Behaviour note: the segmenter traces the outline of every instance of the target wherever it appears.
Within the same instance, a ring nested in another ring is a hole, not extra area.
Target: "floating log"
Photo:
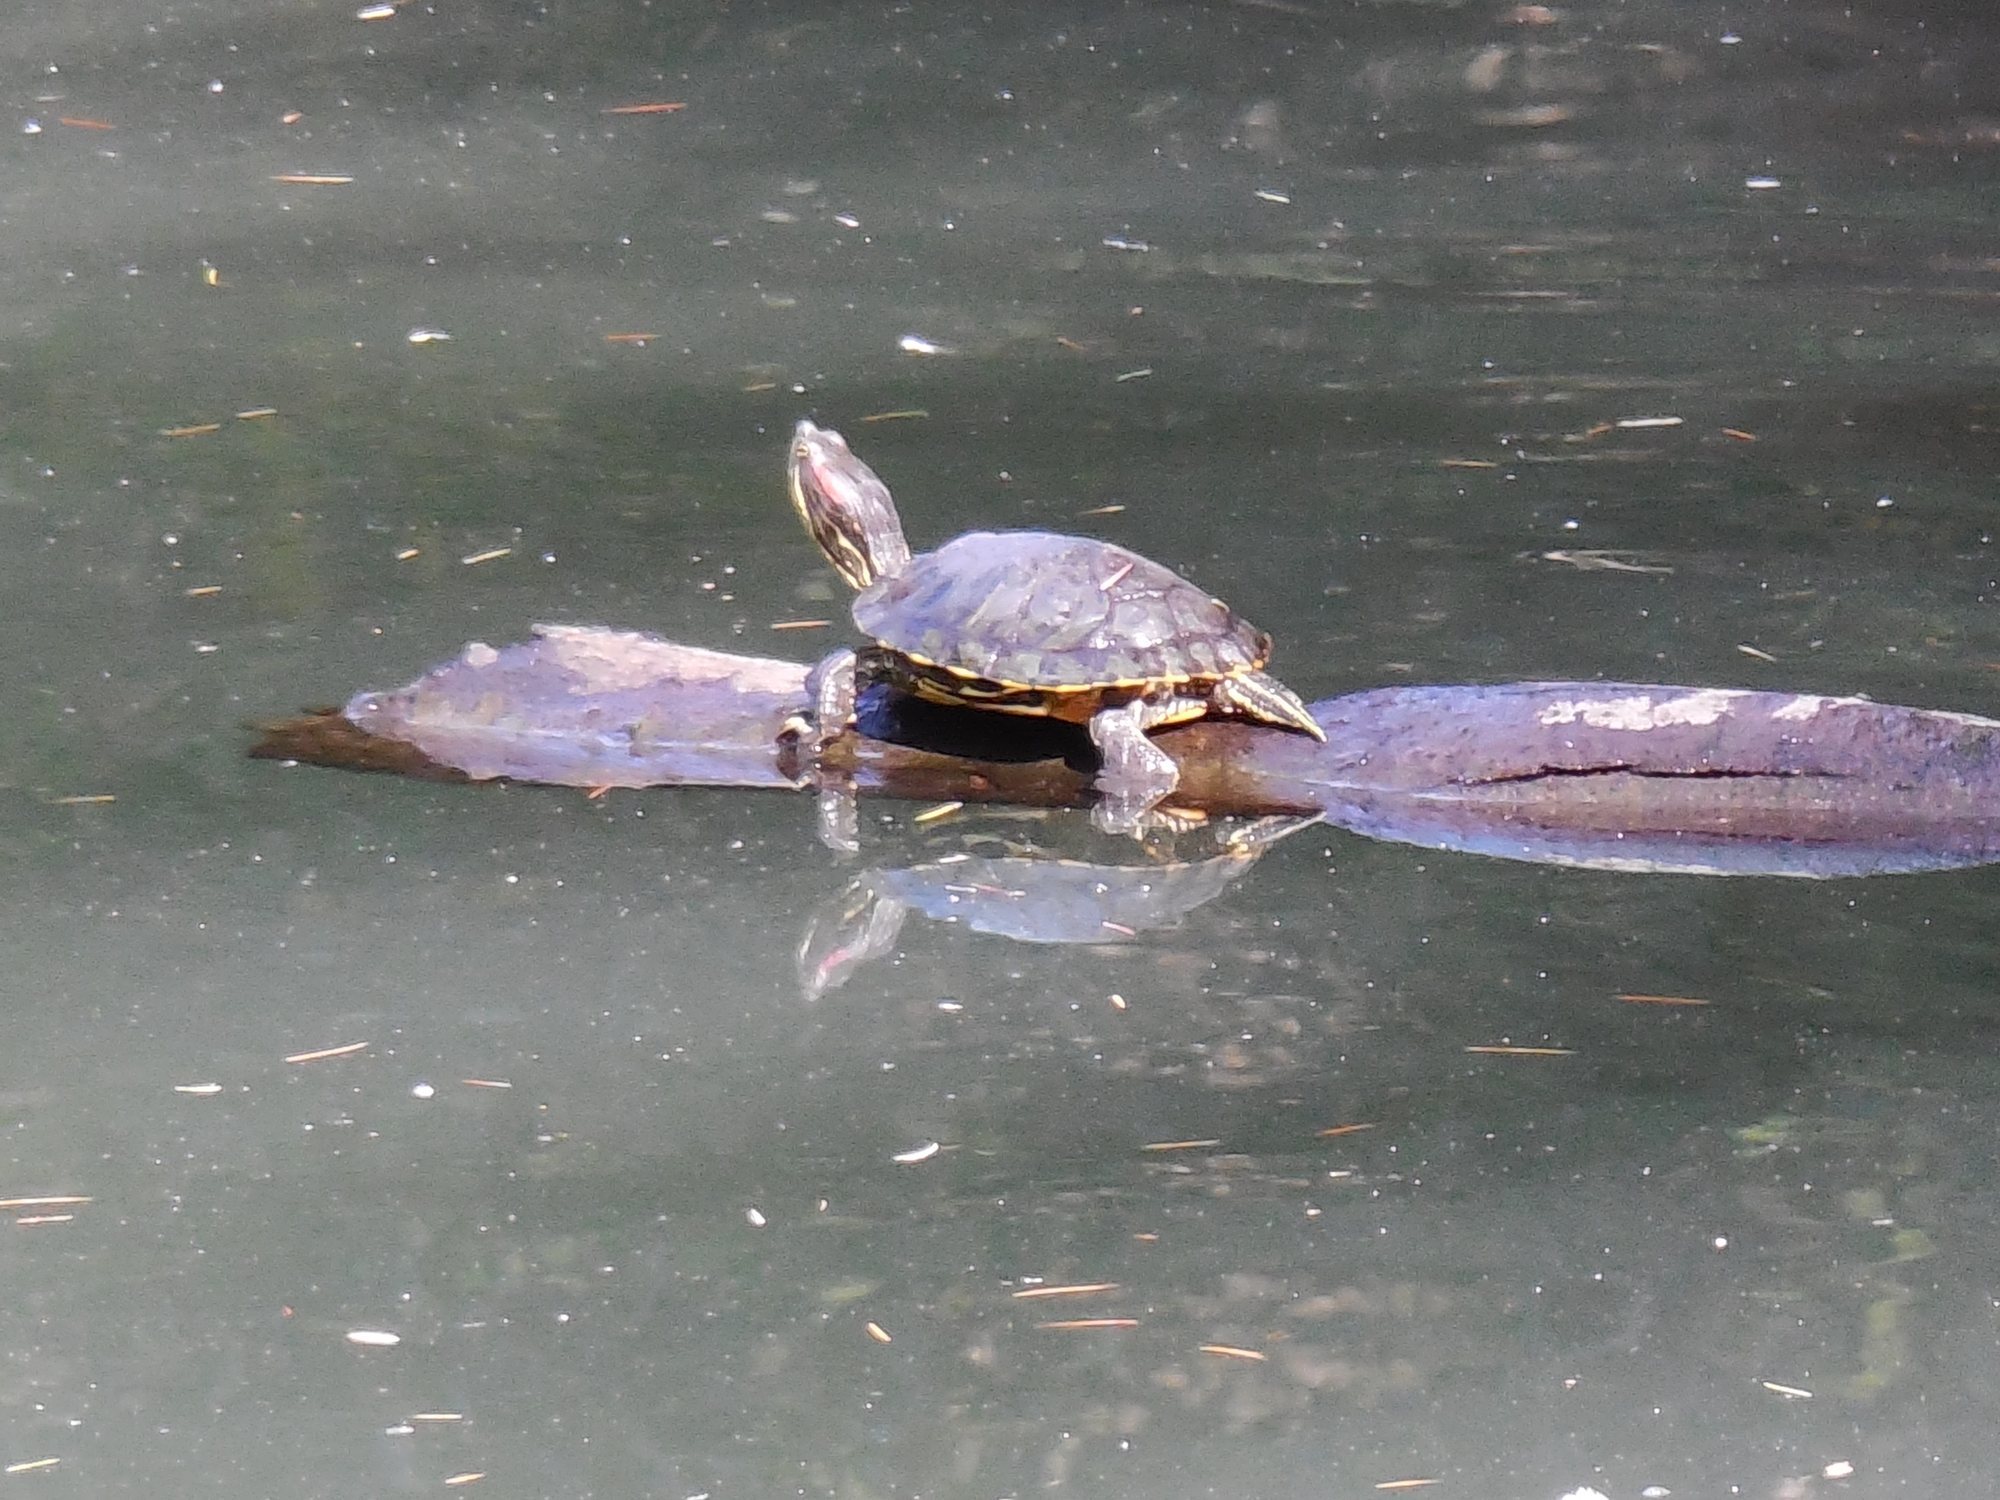
[[[1155,736],[1182,768],[1174,806],[1217,815],[1309,814],[1368,836],[1513,858],[1641,870],[1829,876],[1945,868],[2000,859],[2000,723],[1970,715],[1881,705],[1857,698],[1627,684],[1554,682],[1375,689],[1312,705],[1328,742],[1231,720],[1205,719]],[[359,693],[342,709],[269,725],[252,755],[403,774],[592,787],[719,786],[792,789],[815,781],[787,728],[805,708],[805,667],[591,627],[539,626],[527,642],[496,648],[477,643],[401,690]],[[1091,800],[1092,753],[1083,733],[1055,722],[928,706],[876,689],[863,698],[859,730],[832,750],[858,794],[1075,807]]]

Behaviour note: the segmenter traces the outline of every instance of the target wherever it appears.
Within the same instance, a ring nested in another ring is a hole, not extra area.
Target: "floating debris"
[[[1618,549],[1556,549],[1539,553],[1541,560],[1572,566],[1584,571],[1603,571],[1642,574],[1671,575],[1675,569],[1668,565],[1636,562],[1638,554]]]
[[[440,328],[424,327],[417,327],[411,329],[406,335],[407,342],[414,345],[453,341],[453,334]]]
[[[1152,248],[1151,244],[1145,240],[1122,236],[1105,236],[1101,242],[1104,248],[1125,253],[1148,253]]]
[[[1130,1317],[1109,1317],[1043,1321],[1035,1325],[1038,1329],[1054,1331],[1070,1331],[1104,1329],[1126,1329],[1139,1327],[1139,1319]]]
[[[940,1142],[932,1140],[911,1149],[893,1154],[891,1160],[898,1164],[917,1164],[931,1159],[940,1154],[942,1147]]]
[[[1742,654],[1769,663],[1775,663],[1779,660],[1775,655],[1746,643],[1738,643],[1736,649]]]
[[[762,1228],[768,1224],[768,1220],[761,1210],[753,1206],[745,1210],[746,1221],[753,1227]]]
[[[1646,430],[1678,427],[1684,425],[1684,418],[1677,416],[1649,416],[1617,419],[1615,427],[1621,430]]]
[[[1154,374],[1154,369],[1150,367],[1141,367],[1120,373],[1114,377],[1114,383],[1122,383],[1150,377]]]
[[[1265,189],[1256,189],[1253,194],[1258,200],[1281,205],[1289,205],[1292,200],[1289,194],[1277,190]]]
[[[199,1083],[197,1084],[178,1084],[171,1086],[174,1093],[199,1097],[212,1097],[222,1093],[224,1087],[218,1083]]]
[[[1724,427],[1719,430],[1725,435],[1735,440],[1745,442],[1755,442],[1759,440],[1756,434],[1746,430],[1730,427]]]
[[[877,1323],[871,1320],[864,1324],[864,1331],[874,1341],[883,1344],[893,1343],[892,1336]]]
[[[1773,176],[1760,176],[1747,177],[1743,185],[1747,190],[1756,191],[1765,191],[1774,190],[1782,187],[1782,180]]]
[[[293,1054],[281,1059],[288,1064],[304,1064],[350,1056],[366,1050],[372,1043],[368,1041],[360,1041],[321,1049]]]
[[[925,337],[915,333],[907,333],[898,338],[897,347],[900,352],[915,356],[928,357],[949,356],[958,353],[954,347]]]
[[[1120,1290],[1120,1283],[1105,1281],[1099,1282],[1027,1287],[1012,1291],[1011,1297],[1018,1300],[1027,1300],[1096,1294]]]
[[[361,1347],[376,1348],[390,1348],[399,1345],[401,1341],[401,1335],[385,1330],[363,1329],[355,1329],[347,1331],[344,1337],[347,1342]]]

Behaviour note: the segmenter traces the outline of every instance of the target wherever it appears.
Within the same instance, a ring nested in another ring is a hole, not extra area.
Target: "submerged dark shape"
[[[1956,713],[1888,706],[1854,698],[1631,684],[1555,683],[1374,689],[1313,705],[1327,741],[1208,718],[1162,732],[1156,742],[1179,766],[1178,804],[1213,815],[1305,814],[1377,838],[1528,860],[1630,870],[1830,876],[1946,868],[2000,860],[2000,722]],[[805,667],[677,645],[630,632],[541,626],[525,644],[471,648],[398,692],[357,694],[340,718],[307,718],[272,727],[253,754],[336,765],[595,787],[816,785],[817,769],[786,732],[807,703]],[[887,693],[863,697],[858,733],[832,748],[857,794],[1059,807],[1090,802],[1089,743],[1065,725],[944,711]]]

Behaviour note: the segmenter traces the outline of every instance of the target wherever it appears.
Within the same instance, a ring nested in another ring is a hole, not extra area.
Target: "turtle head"
[[[839,433],[802,419],[795,428],[788,456],[788,490],[794,507],[817,546],[851,587],[860,590],[901,571],[909,562],[910,553],[890,491],[875,473],[853,454]]]

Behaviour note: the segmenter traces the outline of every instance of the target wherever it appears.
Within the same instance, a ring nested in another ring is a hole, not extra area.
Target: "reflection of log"
[[[1183,769],[1176,804],[1224,815],[1308,811],[1370,835],[1523,858],[1638,867],[1821,875],[1949,866],[2000,858],[2000,722],[1850,699],[1634,685],[1551,683],[1374,690],[1314,705],[1329,742],[1218,719],[1178,727],[1157,736]],[[498,649],[477,645],[398,692],[358,694],[341,716],[314,716],[271,727],[252,754],[366,769],[589,786],[794,786],[801,770],[782,728],[803,702],[802,666],[681,646],[630,633],[543,626],[528,643]],[[1067,806],[1089,800],[1090,754],[1082,735],[1050,722],[929,708],[875,693],[864,704],[861,735],[842,746],[861,794]]]

